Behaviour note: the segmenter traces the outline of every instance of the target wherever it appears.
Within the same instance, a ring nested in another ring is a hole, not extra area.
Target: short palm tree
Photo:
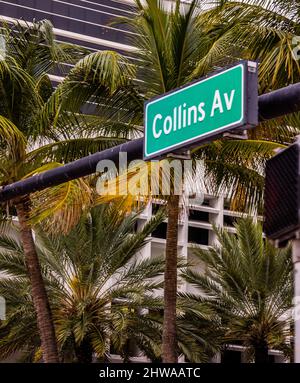
[[[84,116],[78,112],[87,101],[93,101],[103,97],[107,100],[114,98],[116,108],[127,85],[130,85],[133,69],[125,60],[113,52],[98,52],[85,57],[77,63],[75,57],[84,56],[78,48],[67,45],[59,45],[55,42],[52,25],[47,20],[29,25],[22,23],[11,28],[2,24],[2,36],[5,40],[5,53],[0,62],[0,182],[2,186],[59,165],[59,162],[71,160],[86,154],[124,142],[130,129],[127,125],[113,122],[106,116],[106,125],[95,115]],[[18,216],[27,269],[31,283],[33,300],[42,343],[44,362],[58,362],[58,356],[50,310],[32,234],[29,218],[33,218],[33,208],[37,208],[36,212],[41,218],[55,212],[57,216],[62,215],[52,226],[64,222],[60,229],[67,229],[79,219],[83,209],[89,206],[91,192],[83,180],[63,184],[32,197],[26,196],[11,201],[12,213]],[[62,83],[55,90],[51,85],[49,73],[61,61],[74,63],[76,64]]]
[[[148,240],[150,233],[164,220],[164,213],[160,212],[147,223],[140,231],[136,232],[138,214],[125,214],[119,206],[109,204],[96,207],[82,217],[80,221],[69,234],[57,236],[50,235],[37,228],[35,232],[35,245],[40,262],[43,277],[51,306],[60,355],[63,361],[91,362],[93,352],[100,359],[106,358],[110,345],[119,353],[125,357],[129,354],[126,348],[129,340],[133,340],[146,355],[159,357],[160,353],[160,325],[147,314],[147,310],[159,313],[162,307],[162,299],[154,297],[153,292],[161,288],[164,263],[163,257],[140,259],[139,252]],[[41,344],[30,291],[30,284],[24,260],[24,251],[19,237],[20,231],[17,225],[3,227],[0,236],[0,269],[4,274],[0,282],[0,295],[5,296],[7,304],[7,318],[2,324],[0,330],[0,354],[3,359],[17,351],[22,351],[27,355],[29,360],[39,360],[41,356]]]
[[[292,319],[291,315],[293,291],[292,262],[290,248],[276,250],[263,236],[261,225],[247,219],[238,221],[236,235],[216,229],[219,245],[207,250],[195,250],[195,255],[197,259],[205,264],[205,271],[199,273],[188,269],[184,274],[184,279],[199,289],[199,295],[189,296],[192,300],[204,302],[219,315],[224,332],[224,344],[237,343],[247,348],[249,359],[254,357],[255,363],[268,363],[268,350],[277,349],[289,354],[290,349],[289,345]]]

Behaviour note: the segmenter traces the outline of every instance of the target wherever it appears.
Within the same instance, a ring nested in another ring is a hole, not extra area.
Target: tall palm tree
[[[58,342],[59,351],[63,361],[91,362],[93,352],[101,359],[108,355],[110,343],[120,354],[126,355],[126,348],[129,339],[135,340],[140,349],[149,355],[160,356],[160,327],[144,310],[148,310],[159,313],[162,307],[161,299],[153,297],[153,291],[161,288],[164,263],[163,257],[140,259],[139,252],[149,239],[149,234],[164,220],[164,212],[160,212],[140,230],[136,232],[138,213],[126,214],[119,205],[112,204],[96,207],[82,217],[79,223],[66,235],[46,234],[40,227],[35,229],[35,247],[40,261],[42,273],[49,298]],[[39,360],[41,356],[39,333],[33,309],[34,304],[30,294],[30,284],[24,260],[24,251],[20,237],[20,228],[16,225],[3,226],[0,237],[0,269],[4,274],[0,282],[0,294],[6,297],[7,307],[7,319],[2,323],[0,331],[0,354],[3,359],[17,351],[24,351],[31,360]]]
[[[122,93],[126,93],[126,86],[130,86],[133,69],[125,60],[113,52],[101,52],[88,55],[77,63],[73,56],[82,57],[82,53],[78,48],[67,45],[59,45],[55,43],[52,26],[47,20],[28,25],[24,22],[13,27],[2,25],[2,35],[6,42],[4,59],[0,61],[0,90],[1,94],[0,105],[0,182],[2,186],[59,165],[59,162],[71,160],[88,153],[112,146],[124,141],[131,129],[125,124],[111,121],[106,112],[106,124],[96,115],[84,116],[78,112],[85,103],[103,98],[107,100],[113,99],[116,109]],[[27,269],[31,283],[33,300],[42,343],[44,362],[58,362],[58,356],[50,308],[42,277],[29,219],[35,216],[45,217],[54,212],[57,218],[53,225],[64,222],[60,229],[67,228],[78,220],[83,209],[89,207],[90,193],[83,180],[62,184],[32,197],[26,196],[14,200],[11,204],[18,216]],[[50,71],[61,61],[70,62],[76,64],[65,79],[55,90],[52,86],[49,77]],[[112,132],[107,138],[107,131]]]
[[[293,291],[291,248],[276,249],[264,238],[261,225],[253,222],[249,219],[239,221],[236,225],[237,233],[233,235],[224,230],[215,229],[220,244],[208,250],[195,250],[195,255],[197,259],[205,264],[205,271],[197,272],[190,269],[184,273],[184,279],[199,289],[199,295],[190,295],[191,300],[204,302],[219,315],[224,332],[224,344],[237,343],[247,347],[249,360],[253,358],[258,363],[268,363],[268,350],[273,349],[280,349],[287,355],[291,352],[288,344],[291,333],[292,319],[291,315]]]
[[[204,36],[202,29],[197,27],[196,18],[199,2],[194,0],[183,9],[181,0],[175,1],[171,8],[167,10],[163,1],[157,0],[148,0],[144,2],[135,0],[138,14],[134,19],[126,19],[122,20],[137,33],[132,43],[140,49],[137,54],[142,63],[137,75],[142,81],[139,92],[147,99],[169,91],[186,83],[198,77],[200,72],[205,73],[206,59],[208,53],[213,46],[216,36],[210,40],[206,40],[206,44],[200,44]],[[165,261],[166,262],[165,273],[164,302],[163,344],[162,349],[164,362],[177,362],[176,317],[177,275],[177,253],[178,231],[179,207],[180,197],[172,194],[168,201],[168,220]]]

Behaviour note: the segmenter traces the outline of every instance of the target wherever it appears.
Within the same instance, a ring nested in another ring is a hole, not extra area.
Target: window
[[[228,215],[224,215],[224,226],[228,226],[233,227],[236,222],[238,221],[238,217],[236,217]]]
[[[196,210],[190,210],[189,213],[189,220],[197,221],[208,222],[209,222],[209,213]]]
[[[166,239],[167,233],[167,223],[163,222],[152,232],[152,237],[160,238],[162,239]]]
[[[206,245],[208,245],[209,235],[209,231],[207,230],[193,227],[189,227],[188,230],[188,242],[191,243]]]

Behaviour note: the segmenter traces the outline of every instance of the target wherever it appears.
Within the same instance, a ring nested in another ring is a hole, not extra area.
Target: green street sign
[[[245,129],[258,125],[258,106],[257,63],[244,61],[232,67],[160,96],[145,103],[144,124],[145,128],[144,145],[144,159],[156,158],[168,153],[174,153],[179,149],[195,147],[202,143],[211,141],[221,136],[224,132],[239,128]]]

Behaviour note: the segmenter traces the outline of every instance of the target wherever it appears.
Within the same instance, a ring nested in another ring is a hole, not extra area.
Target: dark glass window
[[[208,222],[209,222],[209,213],[201,211],[195,210],[190,210],[189,213],[189,220],[197,221]]]
[[[152,232],[152,237],[160,238],[165,239],[166,239],[167,231],[167,223],[163,222]]]
[[[224,202],[224,209],[227,210],[231,210],[231,200],[229,199],[225,199]]]
[[[228,226],[233,227],[236,222],[238,221],[238,217],[231,216],[227,215],[224,215],[224,226]]]
[[[191,243],[206,245],[208,245],[209,231],[207,230],[193,227],[189,227],[188,232],[188,242]]]

